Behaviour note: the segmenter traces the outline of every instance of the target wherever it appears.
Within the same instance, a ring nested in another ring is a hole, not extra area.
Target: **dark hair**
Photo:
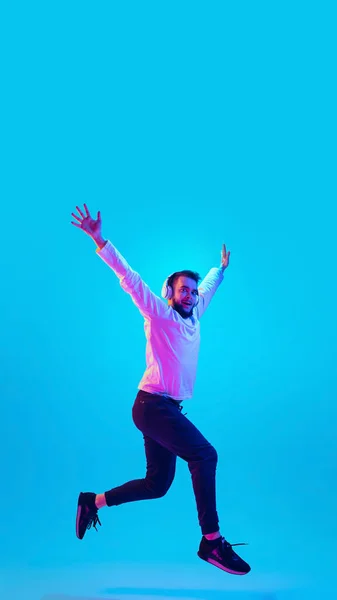
[[[189,270],[181,270],[183,271],[176,272],[171,275],[168,279],[167,285],[172,287],[172,289],[174,288],[174,284],[177,279],[181,276],[184,276],[192,279],[196,282],[197,286],[200,280],[201,280],[201,276],[196,272]]]

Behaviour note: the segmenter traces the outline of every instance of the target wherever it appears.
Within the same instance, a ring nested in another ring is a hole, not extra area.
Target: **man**
[[[116,274],[123,289],[129,294],[145,320],[146,350],[146,368],[132,410],[133,421],[144,437],[147,466],[145,478],[132,481],[101,494],[89,492],[79,494],[76,521],[77,538],[82,539],[87,529],[100,523],[97,511],[104,506],[114,506],[133,501],[158,498],[165,495],[174,479],[177,456],[186,461],[190,469],[202,536],[197,556],[229,573],[244,575],[250,571],[250,566],[235,553],[232,546],[221,536],[216,508],[215,485],[217,452],[182,412],[181,402],[192,397],[196,373],[200,339],[200,320],[222,280],[224,271],[228,267],[230,254],[223,244],[220,268],[212,268],[199,287],[200,275],[188,270],[173,273],[165,282],[162,291],[162,297],[168,299],[167,303],[153,293],[110,242],[102,238],[101,216],[99,211],[96,220],[92,218],[86,205],[83,211],[77,206],[78,214],[71,213],[75,220],[71,223],[81,229],[95,241],[98,254]]]

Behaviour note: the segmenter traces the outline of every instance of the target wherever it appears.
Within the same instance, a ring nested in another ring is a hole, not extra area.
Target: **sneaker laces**
[[[232,544],[227,541],[223,536],[221,539],[222,540],[222,544],[226,546],[231,548],[237,546],[249,545],[246,543],[236,543]]]
[[[88,530],[92,527],[94,527],[97,532],[97,522],[101,527],[101,523],[97,513],[92,513],[94,514],[90,515],[87,527],[87,531]]]
[[[231,544],[227,542],[227,544],[231,547],[238,546],[249,545],[246,543],[239,543]]]

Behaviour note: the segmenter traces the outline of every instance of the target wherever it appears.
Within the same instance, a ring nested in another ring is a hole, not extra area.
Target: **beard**
[[[172,302],[172,308],[178,312],[182,318],[186,319],[191,317],[193,313],[193,304],[190,308],[190,311],[187,311],[182,305],[178,303],[173,299]]]

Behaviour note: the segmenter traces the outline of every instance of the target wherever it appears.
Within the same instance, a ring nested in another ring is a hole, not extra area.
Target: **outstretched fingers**
[[[82,211],[79,207],[80,206],[76,206],[76,208],[79,213],[84,220],[85,217]]]
[[[81,223],[82,221],[75,213],[71,213],[71,214],[75,219]]]
[[[84,219],[89,217],[90,219],[90,213],[88,209],[86,204],[84,204],[85,215],[78,205],[76,208],[81,217],[78,216],[78,215],[73,212],[70,214],[80,223],[77,223],[73,221],[70,223],[80,228],[82,228],[83,221]]]
[[[75,221],[71,221],[71,224],[83,230],[90,235],[93,228],[97,227],[97,223],[95,221],[91,216],[88,207],[84,202],[84,207],[83,211],[79,206],[75,206],[78,213],[72,212],[71,214]],[[98,227],[101,223],[101,217],[100,212],[98,210],[97,217]]]

